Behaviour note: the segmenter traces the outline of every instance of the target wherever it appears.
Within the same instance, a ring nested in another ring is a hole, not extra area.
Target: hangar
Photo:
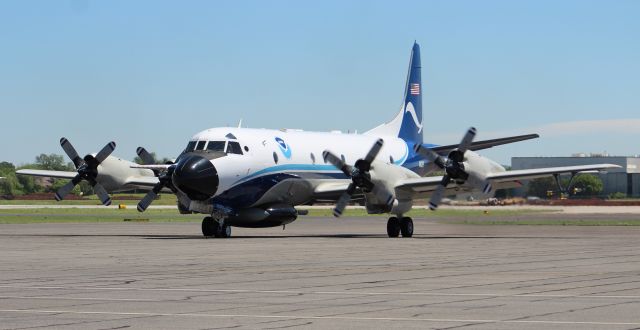
[[[621,166],[621,168],[611,170],[605,173],[597,174],[603,182],[603,190],[602,195],[607,195],[618,192],[624,193],[629,197],[640,197],[640,156],[611,156],[604,154],[576,154],[569,157],[512,157],[512,170],[531,169],[549,167],[607,163]],[[523,181],[524,187],[516,189],[515,193],[519,196],[525,196],[527,191],[527,182]]]

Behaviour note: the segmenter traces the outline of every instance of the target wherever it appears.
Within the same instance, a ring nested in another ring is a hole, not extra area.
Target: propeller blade
[[[492,185],[490,181],[485,178],[478,175],[474,172],[469,172],[469,180],[467,182],[472,184],[475,188],[481,190],[483,194],[489,194],[492,190]]]
[[[383,139],[378,139],[369,151],[367,155],[365,156],[364,161],[368,163],[369,165],[374,160],[380,151],[384,143]]]
[[[60,188],[58,190],[55,194],[55,198],[58,202],[59,201],[63,200],[66,195],[71,192],[76,185],[81,181],[81,178],[79,174],[66,184]]]
[[[96,160],[98,164],[102,163],[114,150],[116,146],[115,142],[111,141],[101,150],[96,154],[95,159]]]
[[[139,156],[143,163],[143,165],[148,165],[155,164],[155,160],[153,156],[144,148],[142,147],[138,147],[136,151],[137,155]]]
[[[103,205],[107,206],[111,205],[111,199],[109,195],[105,189],[102,185],[96,182],[93,185],[93,189],[94,191],[101,201]]]
[[[489,194],[492,190],[492,186],[490,182],[486,180],[483,186],[482,190],[484,194]]]
[[[137,208],[138,212],[144,212],[150,205],[157,196],[159,191],[162,189],[163,184],[160,182],[154,186],[152,190],[147,193],[142,200],[138,203]]]
[[[429,209],[433,211],[435,211],[438,207],[440,203],[443,198],[446,191],[446,188],[450,181],[450,177],[448,175],[444,175],[442,179],[441,183],[433,193],[429,202]]]
[[[466,152],[475,137],[476,133],[476,129],[474,127],[470,127],[463,138],[458,147],[458,150],[463,154]]]
[[[356,188],[354,183],[350,183],[346,191],[342,194],[338,200],[334,209],[333,212],[334,217],[340,217],[344,211],[347,205],[350,200],[352,195],[355,191]]]
[[[416,152],[424,156],[431,162],[437,165],[439,168],[444,169],[446,163],[446,159],[431,149],[422,147],[420,144],[416,144],[415,149]]]
[[[330,163],[343,172],[347,177],[351,177],[352,175],[352,170],[351,166],[348,165],[339,157],[327,150],[323,151],[323,156],[324,160]]]
[[[191,210],[191,199],[179,190],[177,190],[173,193],[175,193],[177,198],[180,203],[181,204],[187,207],[188,210]]]
[[[70,142],[64,137],[63,136],[60,140],[60,144],[63,149],[67,155],[72,161],[73,162],[76,169],[80,166],[82,165],[83,161],[81,157],[80,158],[77,152]]]

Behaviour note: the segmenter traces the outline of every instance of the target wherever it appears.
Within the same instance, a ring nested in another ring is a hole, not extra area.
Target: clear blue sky
[[[399,107],[412,41],[419,41],[422,51],[425,141],[440,144],[455,143],[470,125],[478,127],[480,139],[503,135],[539,132],[544,138],[486,151],[486,155],[508,165],[511,156],[544,155],[568,155],[575,152],[608,152],[614,154],[640,154],[640,1],[175,1],[76,1],[0,1],[0,92],[1,130],[0,159],[19,164],[32,161],[38,153],[63,153],[57,142],[62,135],[72,140],[80,153],[95,152],[111,139],[118,143],[115,154],[131,160],[140,144],[162,156],[175,157],[194,133],[210,127],[236,125],[241,117],[247,127],[365,130],[391,118]]]

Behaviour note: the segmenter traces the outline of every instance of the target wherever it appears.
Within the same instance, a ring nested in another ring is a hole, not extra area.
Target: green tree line
[[[0,177],[4,177],[0,182],[0,196],[18,196],[26,194],[49,192],[54,192],[70,180],[65,179],[52,179],[46,178],[40,179],[30,176],[20,175],[16,175],[16,171],[22,169],[33,169],[63,171],[76,171],[72,162],[65,162],[64,156],[55,154],[41,154],[35,158],[35,162],[27,164],[17,167],[12,163],[4,161],[0,162]],[[72,193],[77,194],[91,194],[92,190],[90,185],[83,181],[74,189]]]

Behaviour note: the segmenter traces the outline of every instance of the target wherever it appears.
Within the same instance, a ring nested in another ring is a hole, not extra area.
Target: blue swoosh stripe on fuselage
[[[262,175],[270,174],[280,172],[294,172],[298,171],[311,172],[315,174],[322,175],[329,175],[332,173],[338,173],[343,175],[337,168],[332,165],[325,165],[303,164],[284,164],[282,165],[278,165],[266,168],[258,171],[239,180],[232,184],[234,187],[236,184],[244,182]]]
[[[317,178],[348,179],[346,176],[332,165],[308,164],[282,164],[263,169],[252,174],[234,183],[231,188],[221,195],[214,198],[214,202],[222,203],[233,207],[240,208],[247,207],[256,202],[270,189],[278,183],[285,179],[294,178],[308,179]],[[400,160],[394,161],[394,165],[405,165],[409,154],[407,145],[404,156]]]
[[[311,172],[316,175],[321,175],[335,177],[335,174],[340,174],[339,178],[346,178],[335,166],[331,165],[303,164],[283,164],[270,167],[260,170],[237,181],[232,184],[232,187],[239,183],[245,182],[256,177],[263,175],[281,172],[294,172],[296,171]],[[396,165],[402,165],[407,159],[409,155],[409,150],[407,145],[405,143],[405,152],[402,158],[392,163]]]

